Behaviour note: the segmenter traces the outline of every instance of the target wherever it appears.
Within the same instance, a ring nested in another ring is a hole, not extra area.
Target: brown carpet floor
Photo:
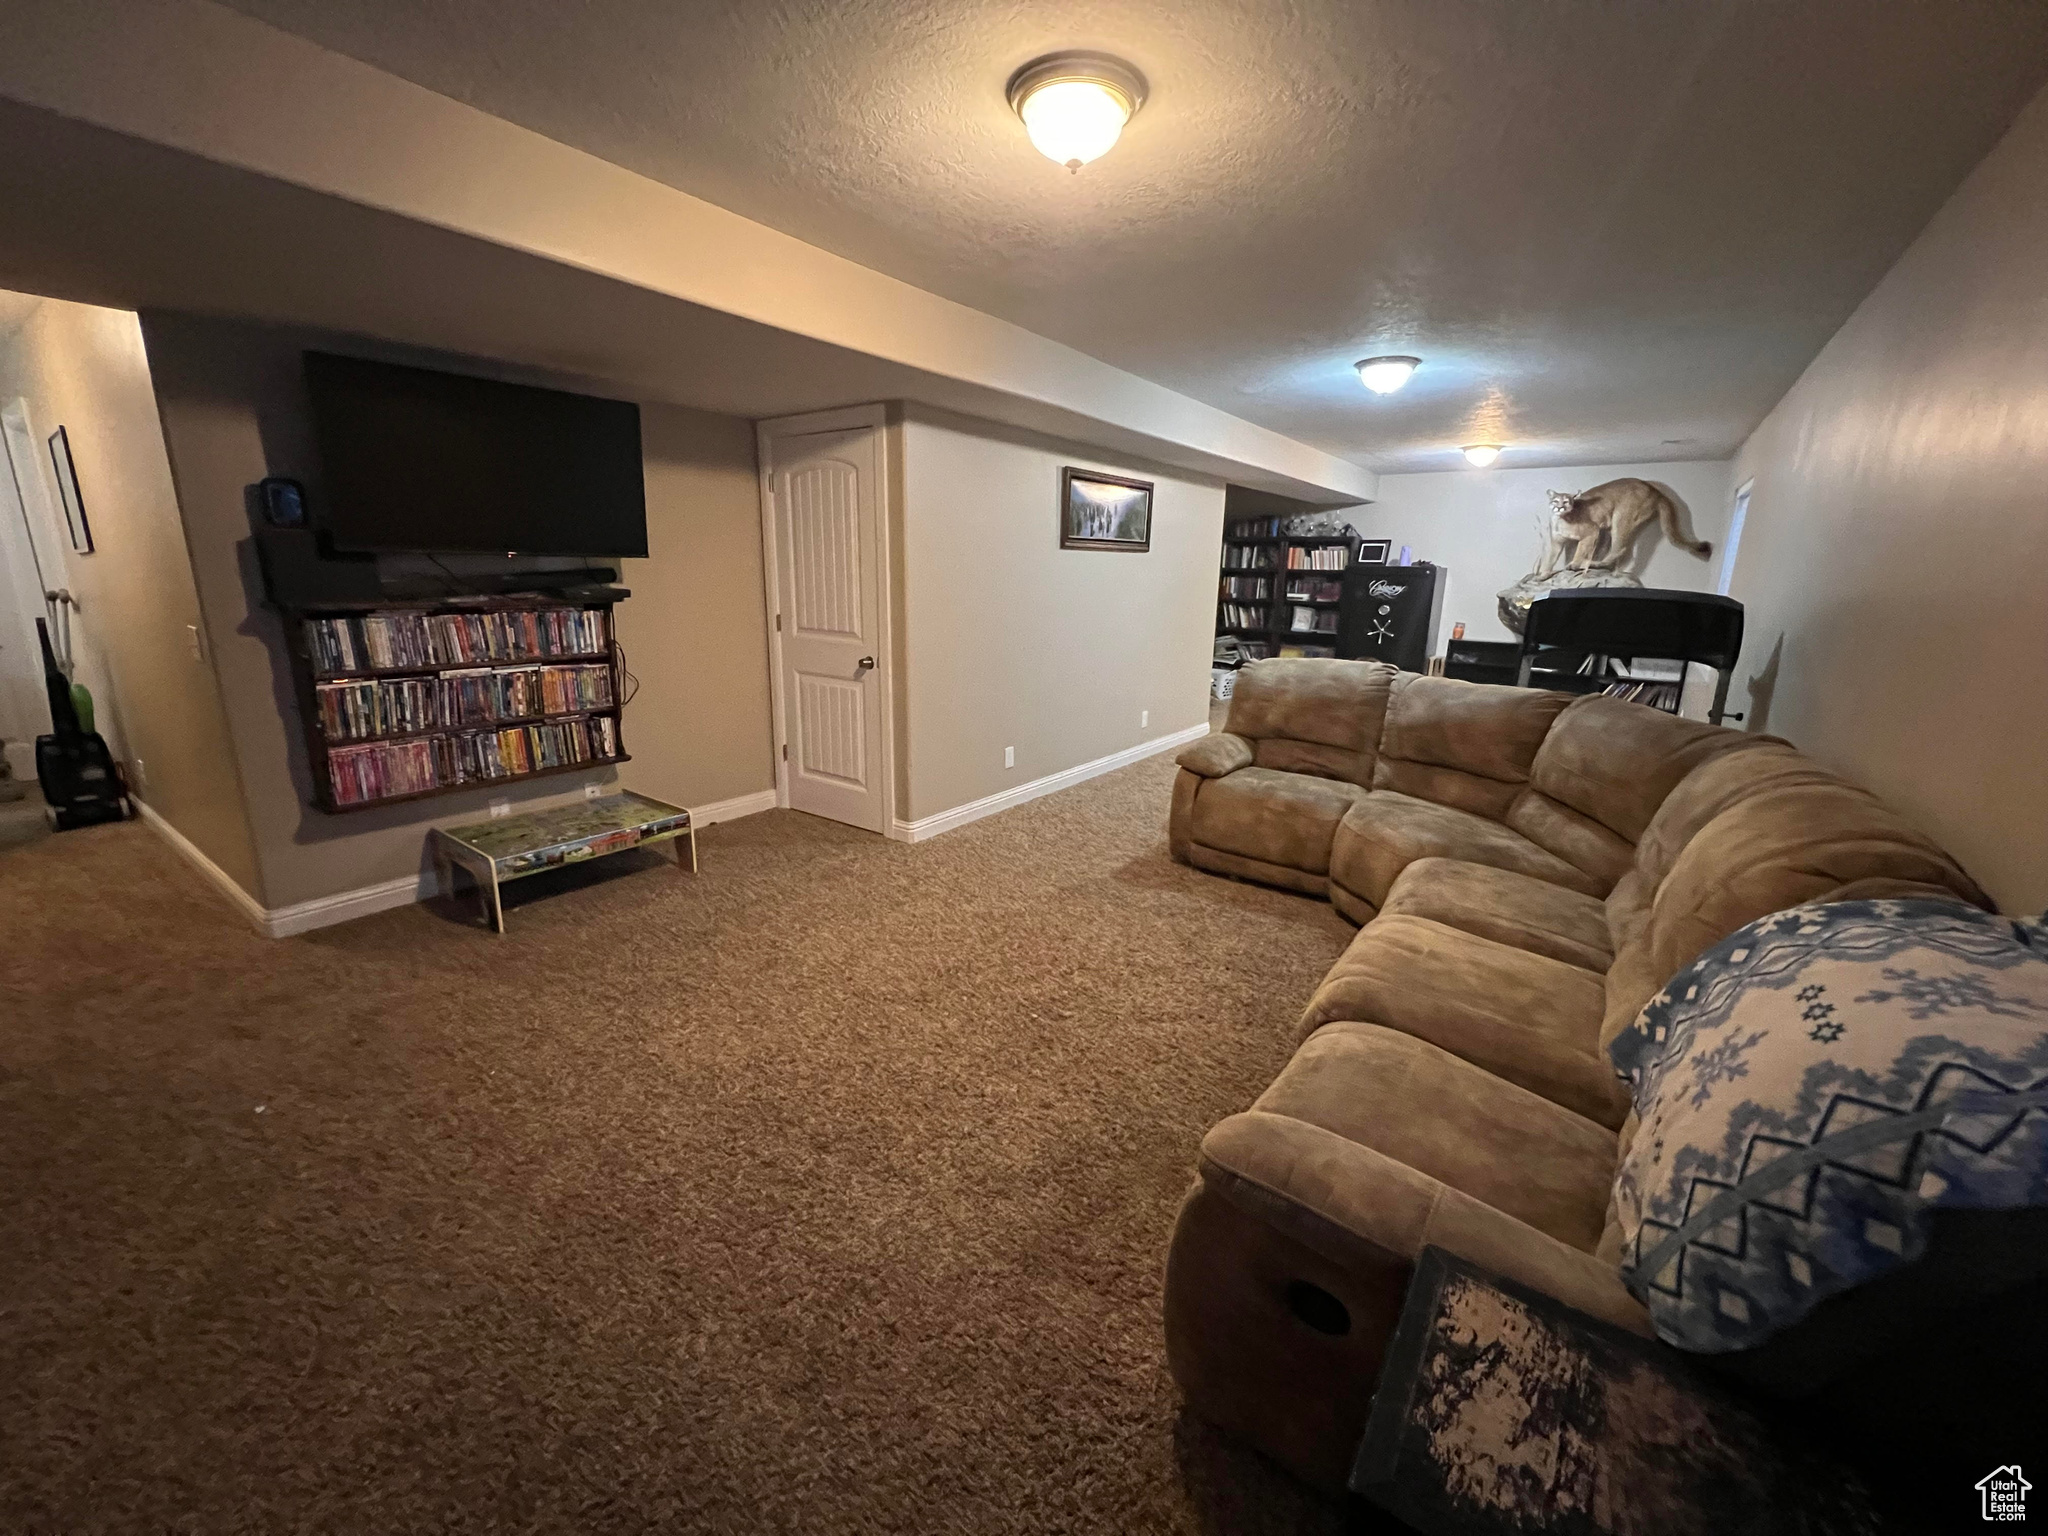
[[[1163,828],[1172,764],[1162,757],[912,848],[786,811],[707,829],[695,880],[637,853],[554,882],[516,907],[501,940],[433,907],[412,907],[285,942],[260,939],[158,837],[136,823],[63,835],[0,857],[0,1531],[567,1531],[1331,1532],[1341,1515],[1181,1412],[1161,1355],[1162,1254],[1205,1127],[1248,1104],[1288,1058],[1292,1018],[1352,932],[1325,904],[1205,876],[1169,862]]]

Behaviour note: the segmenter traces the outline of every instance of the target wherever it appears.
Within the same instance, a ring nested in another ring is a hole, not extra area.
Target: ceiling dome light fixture
[[[1463,455],[1471,466],[1482,468],[1489,466],[1497,459],[1502,450],[1501,444],[1475,444],[1466,446],[1462,449]]]
[[[1420,364],[1420,358],[1402,355],[1389,355],[1364,359],[1354,365],[1364,386],[1377,394],[1389,394],[1403,388]]]
[[[1115,146],[1125,125],[1145,101],[1147,83],[1135,68],[1110,56],[1084,52],[1066,52],[1038,58],[1019,69],[1008,82],[1007,101],[1020,117],[1035,148],[1074,173]]]

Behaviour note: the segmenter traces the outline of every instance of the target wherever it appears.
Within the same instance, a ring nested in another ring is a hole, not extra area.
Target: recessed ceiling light
[[[1420,359],[1410,356],[1390,355],[1365,359],[1355,364],[1362,383],[1369,389],[1378,394],[1387,394],[1397,391],[1406,384],[1420,363]]]
[[[1144,102],[1147,84],[1137,70],[1122,61],[1098,53],[1068,52],[1043,57],[1020,68],[1008,83],[1007,100],[1022,120],[1033,145],[1050,159],[1074,172],[1115,146],[1125,125]]]
[[[1495,461],[1502,450],[1501,445],[1491,444],[1475,444],[1465,446],[1462,451],[1465,458],[1474,467],[1487,467]]]

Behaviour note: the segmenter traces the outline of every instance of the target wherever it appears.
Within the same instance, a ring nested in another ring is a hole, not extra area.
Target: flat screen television
[[[313,508],[315,522],[338,549],[354,551],[646,557],[647,549],[639,409],[631,403],[308,351],[303,361],[325,481]]]

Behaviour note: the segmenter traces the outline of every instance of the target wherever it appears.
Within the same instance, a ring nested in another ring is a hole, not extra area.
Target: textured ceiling
[[[1374,469],[1448,468],[1464,441],[1508,441],[1505,465],[1700,458],[1731,452],[2048,76],[2048,6],[2026,0],[1698,0],[1684,5],[1613,0],[1185,0],[1175,7],[1091,0],[231,0],[235,9]],[[1073,176],[1035,154],[1003,100],[1004,79],[1023,60],[1068,46],[1107,48],[1146,72],[1152,96],[1111,155]],[[1426,365],[1400,396],[1369,397],[1348,365],[1377,351],[1414,351]]]

